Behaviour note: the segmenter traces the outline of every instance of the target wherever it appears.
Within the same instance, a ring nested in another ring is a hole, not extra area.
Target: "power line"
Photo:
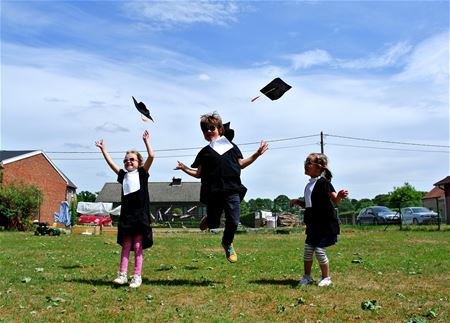
[[[330,134],[322,134],[326,137],[331,137],[361,141],[373,142],[398,145],[405,145],[440,148],[450,148],[450,146],[429,144],[383,140],[336,135]],[[325,143],[325,145],[332,145],[336,146],[360,148],[386,150],[409,151],[413,152],[440,153],[450,153],[450,151],[434,150],[419,150],[388,147],[361,146],[359,145],[350,145],[334,143]],[[309,135],[266,140],[267,143],[274,143],[298,140],[307,138],[318,137],[320,134],[312,134],[314,135]],[[204,147],[182,147],[180,148],[154,149],[155,152],[173,152],[195,150],[199,150]],[[48,154],[98,154],[101,152],[83,151],[74,152],[66,151],[45,152]],[[182,154],[184,155],[155,156],[155,158],[171,158],[192,157],[196,154]],[[104,158],[51,158],[54,160],[101,160]],[[311,145],[311,143],[307,144],[299,145],[292,145],[281,147],[270,147],[271,150],[280,149],[286,149]],[[239,146],[260,145],[260,141],[256,142],[238,143]],[[123,154],[125,151],[113,151],[109,154]],[[323,147],[323,138],[321,137],[320,145]]]
[[[309,135],[293,137],[279,139],[265,140],[268,143],[287,141],[309,138],[319,136],[316,134],[312,134],[314,135]],[[98,154],[100,151],[80,151],[76,152],[64,151],[50,151],[46,154]],[[198,150],[204,147],[195,147],[179,148],[157,149],[152,149],[156,152],[182,151],[183,150]],[[236,145],[241,146],[260,144],[260,141],[256,141],[258,142],[239,143]],[[112,151],[107,153],[113,154],[116,153],[124,154],[125,150],[123,151]]]
[[[439,153],[449,153],[448,151],[430,150],[425,150],[405,149],[400,148],[384,147],[365,146],[353,145],[339,144],[331,143],[327,143],[327,145],[338,146],[348,147],[359,148],[366,148],[383,150],[402,151],[418,152]]]
[[[405,145],[424,146],[429,147],[446,148],[450,148],[450,146],[441,145],[425,144],[414,143],[406,142],[391,141],[383,140],[372,139],[362,138],[353,137],[336,135],[328,134],[323,134],[326,136],[339,138],[355,140],[363,141],[376,142],[383,143],[396,144]]]

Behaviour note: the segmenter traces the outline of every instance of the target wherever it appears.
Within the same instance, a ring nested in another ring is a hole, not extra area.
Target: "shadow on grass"
[[[72,269],[82,268],[82,266],[80,265],[68,265],[64,266],[59,266],[63,269],[69,270]]]
[[[201,280],[201,281],[182,279],[152,280],[143,278],[142,283],[146,285],[151,285],[174,286],[200,286],[198,287],[206,286],[204,287],[212,286],[218,284],[222,284],[222,282],[218,282],[209,280]],[[90,285],[99,286],[110,286],[121,287],[114,284],[112,281],[99,279],[66,279],[65,282],[71,282]],[[128,284],[123,286],[128,287]]]
[[[248,282],[252,284],[269,285],[287,285],[293,287],[293,288],[298,286],[299,281],[298,280],[290,279],[261,279],[257,280],[253,280]]]

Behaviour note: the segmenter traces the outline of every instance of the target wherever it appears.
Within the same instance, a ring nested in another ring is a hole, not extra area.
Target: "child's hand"
[[[96,140],[95,145],[102,150],[106,147],[105,146],[103,140],[104,139],[101,139],[97,141]]]
[[[260,156],[268,150],[268,146],[267,142],[263,141],[261,141],[260,146],[257,151],[256,153],[259,157]]]
[[[340,190],[337,195],[338,198],[342,199],[347,197],[348,195],[348,191],[346,190]]]
[[[149,140],[149,134],[147,130],[145,130],[143,134],[143,138],[144,142],[145,142]]]
[[[176,170],[182,170],[186,168],[186,166],[182,163],[179,161],[177,161],[178,165],[173,169]]]

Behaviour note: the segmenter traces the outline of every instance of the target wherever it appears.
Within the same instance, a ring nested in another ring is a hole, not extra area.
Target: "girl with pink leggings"
[[[121,256],[120,267],[119,272],[127,272],[128,268],[129,256],[133,247],[135,256],[134,271],[134,275],[141,276],[143,259],[142,239],[142,235],[138,235],[133,237],[131,236],[127,236],[123,237],[123,242]]]
[[[142,278],[143,250],[149,248],[153,245],[152,230],[150,223],[150,204],[148,186],[149,170],[154,158],[154,154],[149,141],[149,134],[147,130],[143,133],[143,139],[148,153],[148,157],[145,162],[141,154],[136,150],[127,151],[123,161],[125,169],[121,169],[114,163],[106,149],[105,143],[101,140],[96,142],[96,146],[99,147],[107,163],[110,167],[118,176],[117,181],[122,184],[121,201],[121,210],[119,218],[118,229],[117,243],[122,246],[121,256],[119,270],[117,277],[113,282],[116,284],[121,285],[128,283],[127,273],[130,252],[134,250],[135,256],[134,272],[129,287],[136,288],[142,284]]]

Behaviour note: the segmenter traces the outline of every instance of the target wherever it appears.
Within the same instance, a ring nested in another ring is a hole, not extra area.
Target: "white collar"
[[[227,138],[223,136],[221,136],[221,137],[210,143],[209,146],[213,149],[219,154],[222,155],[229,150],[233,148],[233,146]]]
[[[126,172],[123,182],[123,189],[124,195],[128,195],[129,194],[138,191],[140,188],[139,174],[137,169],[130,172]]]
[[[309,179],[309,181],[310,183],[315,182],[320,179],[321,176],[316,176],[318,177],[313,177]]]

